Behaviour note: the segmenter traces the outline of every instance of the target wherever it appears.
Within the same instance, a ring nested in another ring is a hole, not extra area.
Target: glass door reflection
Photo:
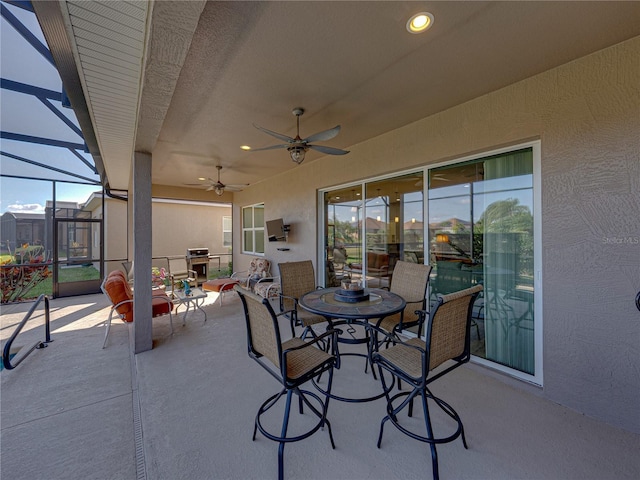
[[[484,292],[474,306],[472,330],[472,354],[530,374],[534,374],[535,358],[534,346],[533,235],[533,163],[532,148],[430,170],[429,175],[429,231],[430,261],[434,268],[434,277],[431,283],[432,295],[449,293],[480,283],[484,284]]]

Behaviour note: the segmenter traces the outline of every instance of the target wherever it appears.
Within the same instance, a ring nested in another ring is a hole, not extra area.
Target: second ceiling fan
[[[220,172],[223,167],[219,165],[216,166],[217,172],[217,182],[211,178],[207,179],[208,183],[202,184],[185,184],[188,185],[194,185],[207,186],[206,192],[213,190],[217,195],[221,196],[225,190],[236,192],[240,191],[249,184],[239,184],[235,185],[227,184],[229,185],[223,184],[220,180]]]
[[[340,131],[340,125],[327,130],[316,133],[305,138],[301,138],[299,132],[300,117],[304,112],[303,108],[298,107],[293,109],[292,113],[296,116],[297,124],[297,132],[295,138],[269,130],[254,124],[254,127],[266,133],[287,143],[254,149],[251,151],[257,151],[284,148],[288,150],[292,160],[298,165],[304,160],[306,152],[311,149],[327,154],[334,155],[343,155],[349,153],[348,151],[336,148],[318,145],[313,145],[312,142],[321,141],[325,141],[334,138]]]

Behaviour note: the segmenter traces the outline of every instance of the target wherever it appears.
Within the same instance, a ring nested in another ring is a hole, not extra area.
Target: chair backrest
[[[132,261],[124,261],[123,260],[122,265],[125,270],[125,274],[126,278],[129,282],[133,280],[134,271],[133,270],[134,266],[134,262]]]
[[[337,264],[345,264],[347,260],[346,248],[342,247],[336,247],[333,251],[333,261]]]
[[[403,322],[408,323],[416,321],[419,317],[414,311],[426,308],[426,301],[427,289],[432,266],[403,261],[398,261],[395,265],[390,287],[391,292],[401,296],[407,304],[404,311]]]
[[[188,276],[188,272],[187,263],[186,257],[167,257],[167,263],[169,275],[177,277],[180,276]]]
[[[248,353],[256,359],[263,356],[270,360],[280,370],[280,361],[282,353],[281,344],[281,340],[276,315],[268,300],[258,296],[235,284],[234,288],[240,297],[244,308],[247,331]]]
[[[111,302],[113,307],[126,300],[130,302],[118,306],[116,310],[126,322],[133,322],[133,303],[131,301],[133,297],[131,289],[123,272],[119,270],[115,270],[108,275],[104,280],[101,286],[101,289]]]
[[[294,309],[293,301],[285,297],[292,297],[298,299],[304,294],[313,290],[316,288],[316,279],[313,265],[311,260],[304,260],[306,261],[288,262],[278,264],[281,280],[281,291],[285,298],[283,300],[283,306],[285,310]]]
[[[264,258],[260,257],[256,257],[251,260],[248,271],[248,276],[253,278],[254,277],[270,277],[271,275],[270,269],[271,265],[270,261]]]
[[[333,287],[340,286],[341,284],[340,280],[337,278],[335,266],[334,262],[330,260],[326,260],[326,274],[325,283],[326,281],[325,287]]]
[[[438,297],[438,303],[432,308],[426,330],[426,346],[430,353],[427,371],[433,370],[446,361],[452,359],[461,362],[467,361],[470,356],[470,327],[473,302],[483,288],[481,284],[476,286],[446,295]]]

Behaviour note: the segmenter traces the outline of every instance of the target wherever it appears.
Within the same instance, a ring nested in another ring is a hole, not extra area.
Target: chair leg
[[[434,436],[430,418],[429,410],[427,402],[428,400],[426,391],[423,388],[420,393],[422,400],[423,405],[424,417],[427,433],[427,438],[433,440]],[[436,446],[435,442],[429,442],[431,452],[433,476],[434,480],[439,480],[438,461]],[[410,407],[414,404],[412,400]]]
[[[281,438],[286,438],[287,431],[290,411],[291,401],[291,397],[293,393],[293,390],[288,390],[287,393],[286,403],[282,427],[281,432]],[[283,457],[285,442],[281,441],[279,445],[278,454],[278,479],[283,480]]]
[[[480,337],[479,326],[476,320],[474,319],[471,320],[472,326],[475,326],[477,333],[478,340],[480,340]]]
[[[328,409],[328,403],[330,398],[328,395],[330,394],[332,381],[333,372],[332,369],[329,373],[329,377],[328,384],[325,396],[325,402],[319,402],[323,404],[321,412],[316,409],[302,393],[298,389],[297,391],[304,403],[306,403],[313,413],[320,418],[321,422],[321,429],[324,430],[324,425],[326,425],[329,433],[331,445],[334,450],[335,446],[330,423],[326,418]]]
[[[333,369],[329,369],[329,376],[327,386],[327,394],[325,398],[324,406],[322,414],[324,422],[327,425],[329,433],[331,444],[333,449],[335,449],[335,444],[333,439],[331,427],[327,419],[327,415],[330,398],[329,394],[330,394],[332,386],[333,374]]]
[[[111,309],[107,322],[106,326],[106,330],[103,345],[103,350],[106,346],[108,337],[110,330],[111,323],[114,309]]]
[[[258,430],[269,439],[279,442],[278,455],[278,479],[283,480],[284,450],[286,443],[299,441],[309,436],[326,425],[329,433],[332,448],[335,449],[335,444],[333,438],[330,422],[326,418],[329,396],[324,402],[317,394],[294,387],[295,388],[281,390],[278,394],[274,395],[262,404],[257,413],[255,419],[252,440],[255,440],[256,436]],[[302,414],[303,403],[320,419],[314,428],[302,434],[295,437],[287,437],[288,424],[290,416],[292,395],[295,394],[299,396],[299,407]],[[286,392],[286,400],[281,431],[279,436],[268,432],[260,422],[261,415],[265,413],[279,401]],[[320,411],[308,400],[307,395],[312,397],[321,407]],[[330,391],[332,380],[332,371],[330,369],[328,387],[328,393]]]
[[[427,397],[432,398],[441,409],[454,420],[458,423],[460,431],[460,435],[462,439],[464,448],[468,450],[468,447],[464,430],[464,426],[459,416],[451,406],[442,400],[434,396],[427,388]]]
[[[385,393],[385,399],[388,407],[391,403],[391,401],[387,387],[386,382],[384,378],[382,367],[378,365],[379,374],[383,390]],[[377,448],[380,448],[382,438],[383,434],[384,424],[390,419],[390,415],[386,415],[381,422],[378,440],[377,443]]]

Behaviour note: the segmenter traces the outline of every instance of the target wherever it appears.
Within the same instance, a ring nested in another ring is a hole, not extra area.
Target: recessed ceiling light
[[[425,12],[421,12],[412,16],[408,21],[406,25],[407,30],[411,33],[414,34],[422,33],[432,26],[434,21],[434,17],[431,13]]]
[[[198,180],[200,181],[204,181],[207,179],[203,177],[199,177]]]
[[[247,145],[243,145],[240,147],[241,149],[246,151],[251,150],[251,147]]]

